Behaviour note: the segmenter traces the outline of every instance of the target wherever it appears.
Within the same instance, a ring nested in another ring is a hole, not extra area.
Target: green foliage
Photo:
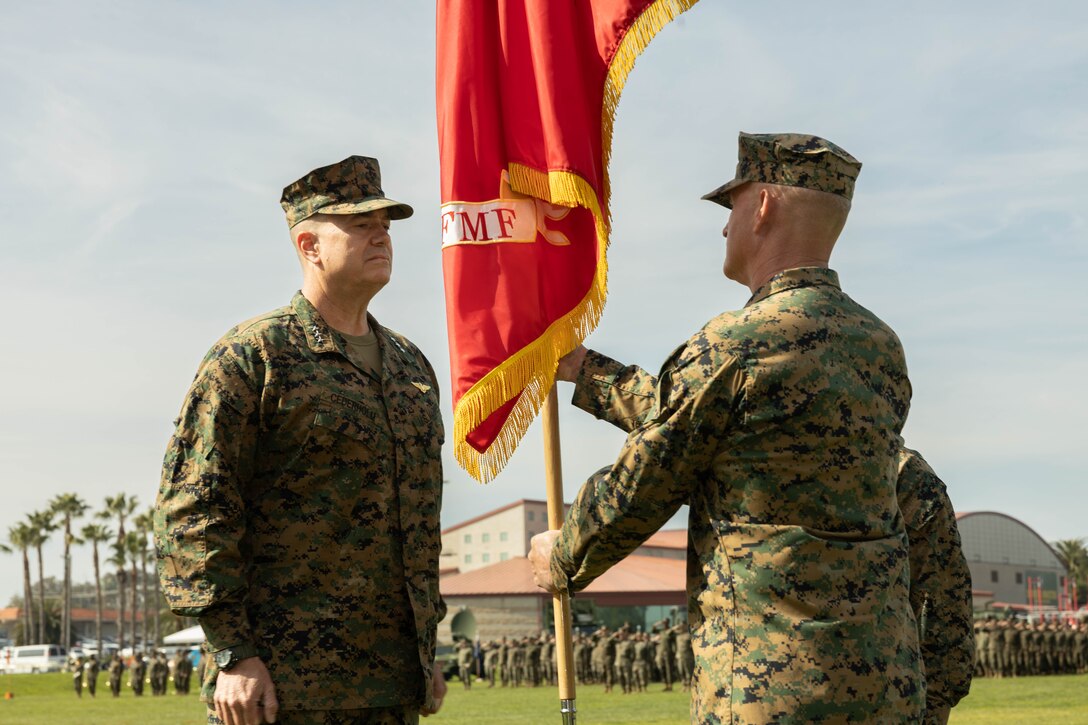
[[[203,705],[199,703],[195,691],[186,698],[170,692],[166,697],[135,697],[127,686],[127,673],[120,699],[110,697],[105,674],[99,676],[98,697],[92,701],[85,691],[82,700],[74,695],[69,673],[43,675],[0,675],[0,691],[14,691],[14,700],[0,700],[0,722],[12,725],[77,725],[90,724],[143,725],[153,723],[200,725],[206,722]],[[971,694],[952,712],[951,725],[975,725],[983,723],[1048,723],[1088,724],[1088,700],[1084,696],[1088,675],[974,681]],[[454,679],[442,711],[436,717],[420,721],[424,725],[534,724],[561,723],[555,688],[488,689],[478,680],[468,692]],[[688,722],[687,694],[681,691],[661,692],[661,684],[655,684],[647,694],[604,694],[600,686],[579,686],[577,694],[578,724],[671,725]]]

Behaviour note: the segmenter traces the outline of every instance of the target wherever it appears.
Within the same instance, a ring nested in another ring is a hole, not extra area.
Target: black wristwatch
[[[224,671],[228,671],[234,667],[240,660],[259,655],[256,646],[252,644],[242,644],[220,650],[214,653],[214,660],[219,670]]]

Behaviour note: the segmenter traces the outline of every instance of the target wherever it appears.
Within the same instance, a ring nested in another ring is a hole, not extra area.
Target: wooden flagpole
[[[549,529],[556,530],[562,528],[564,517],[564,498],[563,493],[557,392],[554,382],[545,403],[542,418],[544,431],[545,465]],[[575,670],[573,660],[571,607],[568,593],[553,595],[553,602],[556,643],[557,675],[563,725],[574,725],[576,716],[575,697]]]

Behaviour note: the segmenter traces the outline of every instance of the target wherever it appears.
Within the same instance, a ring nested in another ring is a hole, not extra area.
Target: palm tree
[[[1058,541],[1054,543],[1055,550],[1067,570],[1069,577],[1075,586],[1082,587],[1082,593],[1085,582],[1085,578],[1088,573],[1088,549],[1085,548],[1085,539],[1069,539]]]
[[[71,561],[70,548],[72,543],[78,543],[71,531],[72,519],[82,517],[90,507],[75,493],[58,494],[50,502],[50,510],[62,519],[64,531],[64,573],[61,608],[62,612],[62,632],[63,646],[67,647],[71,645]]]
[[[126,551],[122,540],[115,540],[111,545],[112,554],[108,562],[116,567],[117,594],[116,609],[117,619],[118,645],[119,650],[123,650],[125,646],[125,631],[124,622],[125,602],[124,598],[126,578],[125,566],[127,562]]]
[[[96,636],[98,657],[101,658],[103,653],[102,642],[102,621],[103,603],[99,556],[99,544],[107,541],[112,537],[112,533],[105,525],[97,524],[88,524],[83,527],[81,534],[84,541],[91,543],[93,551],[93,560],[96,594]]]
[[[21,551],[23,562],[24,584],[23,607],[23,628],[24,636],[22,644],[30,644],[33,639],[33,606],[29,556],[28,551],[32,544],[33,539],[29,525],[24,521],[9,528],[8,533],[9,540],[13,547]]]
[[[33,544],[36,548],[39,566],[39,627],[38,632],[39,642],[46,643],[45,632],[46,625],[45,618],[46,610],[44,588],[44,571],[42,551],[42,545],[48,540],[50,535],[57,527],[51,510],[44,510],[32,513],[28,517],[29,523],[33,531]]]
[[[133,513],[137,506],[136,496],[127,496],[122,493],[115,496],[106,496],[104,509],[96,515],[100,518],[106,520],[116,517],[118,522],[117,536],[113,546],[114,556],[110,558],[110,563],[118,563],[117,575],[118,585],[117,628],[120,634],[124,629],[123,617],[124,609],[124,584],[126,577],[124,566],[127,560],[124,547],[125,531],[125,519]],[[123,642],[118,645],[123,648]]]
[[[126,534],[124,546],[131,563],[131,606],[130,613],[133,638],[133,646],[135,652],[137,614],[139,610],[138,603],[138,573],[137,564],[145,549],[145,543],[138,532],[132,531]],[[146,637],[143,641],[143,647],[146,651],[147,642]]]
[[[153,529],[153,509],[149,509],[134,518],[133,522],[139,536],[141,548],[139,553],[141,568],[143,607],[143,617],[142,630],[145,644],[151,642],[157,646],[157,625],[155,629],[155,637],[149,637],[150,614],[149,610],[152,604],[148,591],[148,583],[147,563],[149,550],[148,545],[148,538],[151,534]],[[157,616],[158,607],[154,607]]]

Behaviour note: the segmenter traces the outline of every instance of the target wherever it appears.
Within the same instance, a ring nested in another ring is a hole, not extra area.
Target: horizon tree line
[[[49,643],[47,621],[50,612],[45,593],[45,568],[42,547],[58,531],[63,535],[63,572],[59,601],[50,602],[55,606],[59,605],[59,641],[65,647],[72,647],[72,587],[71,552],[73,546],[89,544],[92,549],[96,615],[95,632],[98,650],[102,653],[102,623],[105,599],[102,586],[102,567],[101,546],[108,543],[109,549],[105,564],[112,567],[117,588],[113,598],[119,649],[125,649],[129,632],[134,647],[139,633],[144,647],[158,646],[161,638],[160,613],[165,601],[160,591],[157,573],[148,574],[154,511],[150,507],[139,513],[137,496],[122,494],[106,497],[102,508],[90,515],[93,520],[76,531],[75,522],[91,513],[91,506],[76,493],[63,493],[52,498],[44,509],[33,512],[8,529],[7,543],[0,543],[0,551],[21,554],[23,565],[23,591],[20,626],[16,629],[21,644]],[[36,553],[38,570],[37,597],[35,602],[31,573],[31,552]],[[142,627],[138,628],[137,616],[142,611]],[[129,627],[126,633],[126,603]],[[110,527],[116,521],[116,529]]]

